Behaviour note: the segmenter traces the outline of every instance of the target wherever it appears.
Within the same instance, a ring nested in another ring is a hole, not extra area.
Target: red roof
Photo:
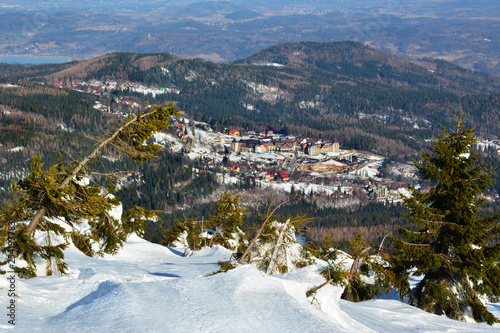
[[[279,174],[282,179],[289,178],[289,176],[284,172],[279,172]]]

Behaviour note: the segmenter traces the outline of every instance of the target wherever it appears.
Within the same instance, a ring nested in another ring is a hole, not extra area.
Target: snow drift
[[[342,289],[329,285],[319,290],[314,299],[307,299],[305,294],[308,289],[323,282],[316,266],[310,266],[282,275],[266,275],[253,265],[244,265],[228,272],[211,276],[206,276],[218,269],[217,261],[230,259],[231,253],[222,247],[205,248],[188,257],[181,257],[184,249],[170,248],[150,243],[133,235],[116,256],[97,258],[86,257],[71,245],[66,256],[69,268],[69,275],[41,277],[24,280],[16,279],[17,305],[16,326],[10,325],[5,317],[0,324],[2,330],[12,329],[22,332],[206,332],[427,332],[451,331],[460,332],[476,332],[499,331],[500,326],[491,327],[485,324],[472,324],[454,321],[427,313],[394,300],[377,300],[354,304],[339,300]],[[8,281],[3,277],[0,281],[1,293],[0,299],[4,309],[9,301],[7,295]],[[493,304],[490,308],[493,312],[498,305]]]

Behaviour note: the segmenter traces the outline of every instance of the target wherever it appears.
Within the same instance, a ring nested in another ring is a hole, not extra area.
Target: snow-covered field
[[[40,277],[27,280],[16,279],[16,326],[8,325],[7,306],[10,299],[7,295],[8,282],[5,276],[0,279],[1,306],[4,310],[0,324],[0,331],[39,332],[396,332],[487,332],[500,331],[500,326],[492,327],[485,324],[474,324],[459,322],[430,314],[395,300],[377,300],[354,304],[340,300],[341,289],[329,285],[319,290],[314,306],[305,295],[308,289],[323,282],[323,278],[317,273],[318,266],[311,266],[282,275],[266,275],[251,264],[242,266],[226,273],[213,276],[205,276],[218,269],[217,260],[229,260],[230,252],[222,247],[205,248],[188,257],[181,257],[183,250],[156,245],[145,241],[134,235],[117,255],[100,258],[88,258],[71,246],[66,257],[70,268],[69,275],[58,277]],[[490,309],[500,315],[499,305],[491,304]]]

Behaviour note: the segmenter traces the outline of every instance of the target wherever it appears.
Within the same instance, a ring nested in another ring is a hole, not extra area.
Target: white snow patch
[[[282,275],[265,275],[252,264],[241,266],[226,273],[213,276],[205,276],[218,269],[218,260],[229,260],[230,252],[222,247],[204,248],[188,257],[180,257],[185,249],[165,247],[145,241],[133,235],[116,256],[97,258],[86,257],[71,245],[65,255],[70,268],[70,274],[62,277],[42,277],[25,280],[16,279],[16,330],[23,332],[145,332],[370,332],[498,332],[499,326],[464,323],[426,313],[416,308],[394,300],[379,300],[357,303],[339,301],[342,289],[329,285],[319,290],[313,299],[306,299],[305,292],[325,281],[318,273],[319,266],[310,266]],[[8,281],[4,277],[0,282],[0,303],[6,307],[10,299],[7,295]],[[0,329],[5,330],[15,328],[4,319],[0,324]],[[497,305],[489,305],[493,311]]]
[[[8,152],[19,152],[24,150],[25,149],[27,148],[20,146],[19,147],[15,147],[15,148],[8,149]]]

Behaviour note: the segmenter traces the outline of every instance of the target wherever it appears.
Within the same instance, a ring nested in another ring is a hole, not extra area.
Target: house
[[[388,194],[387,187],[388,186],[382,185],[373,191],[373,197],[378,201],[385,201],[385,198],[386,200]]]
[[[240,172],[240,167],[236,165],[230,165],[229,168],[230,170],[236,172]]]
[[[255,152],[255,147],[261,145],[261,144],[259,140],[251,139],[247,139],[245,140],[240,140],[239,142],[240,146],[239,147],[239,151],[244,152],[249,152],[247,153]],[[263,148],[258,148],[261,149]]]
[[[282,140],[284,141],[281,141],[276,143],[277,149],[275,150],[278,150],[282,152],[289,152],[294,151],[294,144],[293,142]]]
[[[265,152],[275,152],[276,150],[276,145],[272,142],[263,142],[262,145],[264,146],[265,150]]]
[[[187,139],[187,135],[182,131],[178,131],[177,136],[178,134],[178,136],[181,140],[185,140]]]
[[[267,151],[267,147],[264,145],[255,145],[254,149],[255,153],[261,154],[262,153],[266,153]]]
[[[321,144],[320,149],[320,153],[322,153],[333,152],[333,148],[331,144],[325,143],[323,144]]]
[[[318,145],[312,144],[314,145],[308,144],[305,150],[305,153],[311,156],[314,156],[319,154],[320,152],[320,147]]]
[[[241,143],[235,139],[235,140],[232,141],[230,145],[230,150],[235,153],[237,153],[241,151],[241,149],[242,143]]]
[[[284,181],[288,181],[290,180],[288,174],[287,176],[286,172],[280,172],[278,173],[279,177],[283,180],[282,181],[286,182]]]
[[[267,172],[264,176],[264,180],[266,181],[270,181],[273,180],[274,176],[273,178],[272,174],[268,173]]]
[[[235,129],[230,129],[232,130],[229,130],[228,134],[232,136],[240,136],[240,131]]]

